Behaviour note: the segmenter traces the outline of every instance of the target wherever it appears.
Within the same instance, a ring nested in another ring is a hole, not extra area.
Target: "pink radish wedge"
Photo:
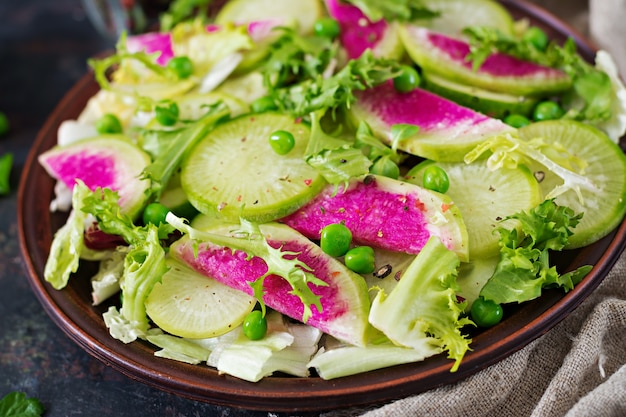
[[[372,246],[398,252],[418,254],[431,236],[437,236],[446,247],[456,253],[463,262],[468,259],[467,231],[459,210],[447,196],[412,184],[379,176],[369,175],[361,180],[353,180],[346,189],[339,188],[338,192],[334,194],[334,186],[330,186],[305,206],[281,221],[311,239],[320,239],[321,229],[330,224],[342,223],[350,229],[355,243]]]

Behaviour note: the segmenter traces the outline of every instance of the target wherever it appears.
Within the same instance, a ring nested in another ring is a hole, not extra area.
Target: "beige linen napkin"
[[[326,416],[353,415],[364,413],[363,417],[402,417],[407,416],[450,417],[523,416],[546,417],[622,417],[626,416],[626,251],[600,286],[570,315],[546,334],[504,360],[460,382],[397,401],[367,412],[355,410],[325,414]],[[622,74],[626,74],[626,0],[590,0],[589,9],[585,3],[544,0],[536,1],[558,16],[560,10],[567,14],[567,20],[575,25],[582,33],[591,34],[594,43],[612,54]]]
[[[436,417],[535,416],[547,417],[566,416],[621,417],[626,416],[626,251],[599,287],[567,318],[546,334],[504,360],[456,384],[446,386],[395,402],[363,414],[363,417],[388,417],[421,416]]]

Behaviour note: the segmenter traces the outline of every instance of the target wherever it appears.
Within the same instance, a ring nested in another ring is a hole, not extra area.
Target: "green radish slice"
[[[505,93],[491,91],[481,88],[458,83],[434,74],[423,72],[424,88],[436,94],[446,98],[466,107],[473,109],[491,117],[502,119],[508,115],[513,114],[518,114],[526,116],[530,115],[539,100],[534,97],[519,96]]]
[[[298,24],[298,29],[300,33],[307,34],[312,33],[314,24],[317,19],[323,16],[323,7],[319,0],[234,0],[228,2],[217,14],[215,22],[221,25],[231,23],[241,24],[276,18],[282,18],[288,21],[296,21]]]
[[[431,19],[420,21],[416,21],[417,24],[428,27],[431,30],[453,36],[460,36],[463,29],[469,26],[485,26],[495,28],[507,34],[512,34],[514,27],[514,20],[507,10],[498,2],[491,0],[423,0],[422,4],[429,9],[441,13],[438,17]]]
[[[146,301],[146,311],[151,320],[159,327],[165,331],[177,336],[196,339],[214,337],[224,334],[240,325],[248,313],[254,308],[256,301],[252,296],[231,288],[211,278],[201,274],[180,262],[169,259],[168,264],[170,269],[164,274],[160,283],[155,284]]]
[[[304,161],[303,157],[310,134],[310,128],[293,117],[272,113],[241,116],[217,127],[191,149],[181,168],[181,183],[191,203],[202,213],[227,220],[237,220],[240,216],[258,222],[267,222],[287,215],[296,210],[316,195],[326,183],[321,175]],[[287,130],[295,136],[295,146],[287,155],[278,155],[269,144],[269,136],[277,130]]]
[[[405,152],[428,159],[442,161],[462,162],[465,154],[490,137],[512,132],[515,130],[498,119],[489,117],[420,88],[406,93],[400,93],[388,82],[355,94],[358,100],[351,107],[348,114],[351,122],[356,126],[363,120],[369,124],[375,134],[390,144],[392,140],[392,127],[396,124],[411,124],[419,127],[418,133],[399,142],[397,147]]]
[[[527,140],[542,138],[549,143],[559,143],[575,156],[584,160],[588,165],[582,174],[596,186],[593,190],[581,188],[582,204],[575,191],[569,190],[555,198],[559,205],[569,206],[576,213],[584,212],[583,217],[570,236],[566,250],[586,246],[600,239],[612,231],[622,220],[626,213],[626,157],[620,148],[601,131],[591,126],[579,122],[558,120],[534,123],[519,130],[520,137]],[[556,186],[563,184],[563,180],[537,163],[530,167],[536,175],[543,178],[540,184],[544,193],[549,193]]]
[[[529,169],[523,166],[513,169],[503,168],[492,172],[483,161],[478,161],[471,164],[459,163],[434,163],[447,172],[450,182],[450,187],[446,193],[460,210],[467,229],[469,244],[469,259],[484,258],[495,256],[499,253],[499,236],[494,230],[499,226],[512,227],[498,220],[523,210],[531,209],[541,202],[543,195],[537,181]],[[425,168],[435,162],[425,161],[412,168],[406,175],[405,179],[410,182],[421,185],[423,181],[423,173]]]
[[[68,188],[73,189],[78,178],[91,190],[98,188],[108,188],[119,193],[119,203],[121,210],[132,218],[141,211],[146,200],[146,191],[149,186],[149,181],[140,179],[141,172],[150,162],[150,157],[126,137],[119,135],[103,135],[92,138],[85,139],[62,146],[57,146],[43,153],[38,157],[38,161],[52,177],[64,183]]]
[[[408,54],[414,62],[418,64],[425,71],[460,83],[515,95],[532,95],[543,96],[564,91],[570,88],[571,80],[563,71],[539,65],[500,53],[493,53],[485,61],[478,70],[474,70],[471,62],[465,59],[470,51],[470,46],[465,41],[413,25],[405,25],[400,29],[400,34]]]
[[[159,198],[159,202],[175,214],[188,220],[195,218],[198,212],[189,201],[187,196],[180,183],[180,173],[178,172],[171,177],[167,185],[163,190]]]
[[[363,346],[369,336],[370,327],[367,321],[370,304],[367,286],[361,276],[349,270],[338,260],[324,253],[320,247],[299,233],[287,226],[275,223],[260,224],[260,229],[269,245],[294,255],[305,265],[316,278],[328,285],[309,284],[309,288],[319,299],[322,307],[321,312],[313,305],[307,324],[347,343]],[[169,255],[183,262],[197,271],[239,291],[252,295],[254,290],[250,284],[268,271],[268,266],[262,258],[249,256],[243,252],[203,242],[192,241],[186,236],[172,244]],[[293,293],[293,288],[284,278],[271,274],[265,277],[263,301],[269,307],[296,320],[302,320],[304,307],[301,299]],[[237,236],[237,227],[228,226],[214,227],[208,231],[230,236]]]
[[[469,313],[472,303],[478,298],[483,287],[494,272],[501,256],[498,255],[490,258],[481,259],[477,258],[473,259],[468,263],[461,263],[459,269],[458,275],[456,280],[459,287],[456,295],[461,298],[466,302],[465,311]]]
[[[179,118],[182,120],[197,120],[203,116],[207,111],[209,106],[221,101],[230,109],[231,115],[233,117],[240,115],[248,111],[248,107],[246,103],[239,99],[227,94],[219,92],[204,93],[206,94],[196,93],[190,93],[177,98],[174,100],[177,104],[179,108]]]

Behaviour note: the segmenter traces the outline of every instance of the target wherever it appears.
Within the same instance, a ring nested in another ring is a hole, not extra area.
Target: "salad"
[[[572,40],[560,45],[548,39],[542,29],[514,19],[499,3],[488,0],[435,0],[382,2],[375,0],[232,0],[211,16],[173,4],[158,32],[121,37],[112,56],[89,61],[100,87],[76,120],[66,120],[59,128],[58,145],[40,155],[39,162],[57,182],[51,210],[69,212],[66,224],[55,233],[43,276],[55,289],[63,289],[83,262],[98,262],[99,270],[91,279],[93,304],[109,306],[102,317],[112,337],[125,344],[143,340],[155,345],[155,356],[217,368],[219,372],[254,382],[278,372],[300,377],[336,378],[447,354],[453,373],[461,365],[476,329],[491,327],[506,319],[503,306],[535,299],[547,288],[573,289],[593,266],[560,272],[550,259],[554,252],[588,246],[610,233],[626,215],[626,158],[617,143],[626,131],[626,91],[608,54],[599,50],[594,66],[581,59]]]

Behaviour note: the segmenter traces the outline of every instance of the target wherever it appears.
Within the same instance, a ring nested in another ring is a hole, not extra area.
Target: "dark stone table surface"
[[[87,70],[86,62],[88,58],[113,46],[114,42],[99,35],[87,17],[80,0],[0,0],[0,110],[9,116],[11,131],[0,139],[0,155],[10,151],[15,157],[11,177],[12,193],[0,198],[0,397],[16,389],[39,399],[44,405],[47,417],[73,416],[260,416],[277,415],[271,412],[251,412],[192,401],[160,391],[126,377],[87,354],[65,335],[46,314],[28,284],[19,246],[16,212],[19,177],[30,147],[47,116],[66,92]]]
[[[0,138],[0,155],[11,151],[15,157],[11,178],[12,193],[0,199],[0,397],[12,391],[18,390],[37,398],[44,404],[46,417],[91,416],[268,416],[266,412],[248,412],[192,401],[159,391],[128,378],[90,356],[64,334],[46,314],[28,284],[19,248],[16,214],[19,177],[30,147],[47,116],[66,92],[87,70],[86,62],[89,57],[112,47],[114,43],[100,36],[86,16],[80,0],[0,0],[0,110],[8,116],[12,128],[8,134]]]

